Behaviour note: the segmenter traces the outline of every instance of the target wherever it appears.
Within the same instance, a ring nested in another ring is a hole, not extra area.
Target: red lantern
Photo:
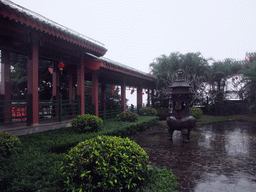
[[[134,92],[134,88],[132,91],[131,89],[131,94],[135,93]]]
[[[110,88],[113,92],[114,88],[112,85]]]
[[[112,92],[115,94],[118,92],[115,90]]]
[[[60,62],[58,66],[60,71],[61,71],[61,75],[62,73],[62,71],[64,67],[65,66],[63,62]]]
[[[141,94],[144,95],[144,93]]]

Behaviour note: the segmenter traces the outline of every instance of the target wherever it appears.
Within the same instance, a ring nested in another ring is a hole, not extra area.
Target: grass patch
[[[80,142],[94,137],[98,135],[115,135],[124,137],[138,132],[143,131],[158,122],[158,117],[140,116],[138,120],[134,123],[115,121],[105,121],[100,131],[89,133],[78,133],[69,128],[65,128],[57,130],[22,136],[19,137],[22,144],[22,148],[17,155],[16,153],[7,159],[1,159],[0,178],[0,187],[1,191],[62,191],[63,181],[63,177],[59,170],[62,164],[62,161],[66,153]],[[155,189],[158,185],[157,183],[165,182],[163,180],[153,184],[154,179],[149,182],[150,187],[143,191],[150,191],[150,188]],[[158,172],[152,172],[152,177],[156,174],[161,174]],[[160,188],[158,191],[163,191]]]
[[[223,116],[217,116],[203,115],[202,118],[197,121],[197,125],[199,125],[218,122],[235,121],[243,121],[256,122],[256,115],[254,114],[252,115],[239,115]]]
[[[196,125],[201,125],[211,123],[223,122],[234,121],[241,121],[256,122],[256,114],[252,114],[254,115],[238,115],[222,116],[218,116],[204,115],[199,119],[197,119],[197,121]],[[163,126],[167,126],[167,122],[165,121],[159,121],[159,124]]]
[[[157,192],[155,191],[168,192],[175,191],[175,187],[176,189],[178,186],[178,184],[175,179],[176,179],[176,177],[172,172],[171,170],[167,170],[166,168],[162,168],[162,169],[155,167],[153,167],[149,172],[148,182],[146,186],[141,189],[140,189],[136,191],[151,192]]]

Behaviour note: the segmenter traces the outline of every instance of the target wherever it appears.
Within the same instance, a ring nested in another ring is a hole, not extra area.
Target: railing
[[[80,104],[79,105],[79,100],[62,100],[61,98],[58,100],[40,100],[39,103],[39,121],[43,120],[52,119],[57,119],[60,121],[61,121],[65,118],[70,118],[74,117],[78,115],[80,110],[79,108]]]
[[[80,105],[79,100],[62,100],[61,98],[58,100],[40,100],[39,103],[39,122],[43,120],[56,119],[61,122],[63,119],[72,118],[78,115],[80,111]],[[25,122],[28,124],[26,125],[31,125],[31,117],[32,119],[31,110],[31,99],[29,95],[27,100],[1,100],[0,103],[0,124],[4,124],[17,123]]]
[[[59,100],[39,100],[39,122],[45,120],[55,119],[61,121],[64,119],[71,118],[75,117],[80,114],[80,99],[78,98],[75,100],[62,100],[61,95]],[[25,122],[29,125],[31,125],[31,120],[32,116],[31,111],[31,95],[28,95],[27,100],[13,100],[9,101],[3,100],[0,101],[0,124],[15,123]],[[121,108],[113,108],[105,111],[101,110],[99,112],[99,117],[105,120],[110,119],[116,118],[116,116],[124,110]],[[85,103],[85,114],[94,114],[94,105]],[[137,114],[137,108],[131,107],[127,108],[127,111],[131,111]]]
[[[99,112],[99,117],[105,120],[107,119],[111,119],[116,118],[118,114],[119,114],[124,110],[121,108],[116,108],[112,109],[109,109],[105,111],[101,110]]]
[[[27,116],[28,106],[28,102],[25,100],[4,100],[0,101],[0,124],[14,123],[21,122],[27,122]]]
[[[94,105],[93,104],[89,104],[85,102],[85,114],[90,114],[94,115],[95,114],[94,109]]]
[[[131,107],[129,107],[125,110],[128,111],[135,113],[138,113],[138,109],[139,110],[136,106],[136,109],[132,104]]]

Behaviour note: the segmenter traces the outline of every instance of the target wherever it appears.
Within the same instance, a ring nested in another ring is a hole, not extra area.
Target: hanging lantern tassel
[[[109,88],[113,91],[115,88],[116,87],[112,86]]]
[[[65,65],[64,64],[63,62],[60,62],[58,66],[60,71],[61,71],[61,75],[63,70],[63,69]]]

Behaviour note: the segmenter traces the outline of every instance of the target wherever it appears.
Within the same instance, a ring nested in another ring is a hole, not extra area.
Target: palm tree
[[[218,61],[213,63],[210,67],[210,72],[208,75],[208,85],[210,85],[209,94],[209,96],[212,102],[215,103],[215,111],[217,115],[220,115],[223,110],[222,109],[224,106],[224,99],[227,92],[227,80],[235,75],[238,75],[239,71],[241,70],[242,66],[240,63],[228,58],[223,61]]]
[[[241,90],[242,94],[244,95],[245,99],[248,103],[248,107],[251,113],[256,106],[256,61],[254,61],[249,63],[248,63],[242,72],[242,73],[244,77],[244,85],[242,89]]]
[[[192,87],[192,91],[197,99],[202,96],[201,90],[200,88],[206,80],[207,73],[209,72],[209,66],[208,61],[202,56],[200,52],[183,54],[176,52],[169,55],[170,56],[162,55],[155,59],[153,63],[150,64],[151,69],[151,73],[156,76],[157,80],[158,89],[163,97],[168,97],[170,90],[170,86],[175,82],[177,72],[180,68],[183,69],[185,77]]]

